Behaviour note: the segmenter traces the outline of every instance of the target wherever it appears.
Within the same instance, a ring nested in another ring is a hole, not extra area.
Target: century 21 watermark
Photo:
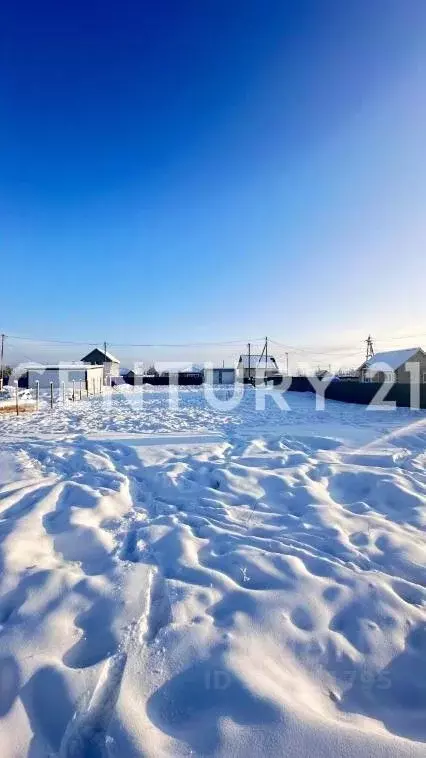
[[[107,364],[96,366],[81,364],[38,365],[29,367],[19,366],[13,372],[10,382],[35,392],[38,397],[47,391],[52,400],[67,402],[83,399],[95,395],[101,396],[105,403],[112,403],[117,393],[122,393],[129,403],[139,407],[149,395],[151,390],[161,390],[167,394],[169,409],[177,409],[183,398],[182,389],[196,386],[203,395],[207,406],[222,412],[234,411],[247,396],[254,397],[254,410],[265,411],[267,403],[273,402],[281,411],[288,412],[292,410],[287,400],[289,391],[308,391],[314,395],[316,411],[324,411],[326,399],[362,404],[369,410],[394,410],[399,404],[417,411],[422,407],[422,384],[426,376],[426,371],[422,373],[419,361],[406,361],[403,382],[390,365],[381,361],[370,365],[368,371],[355,378],[347,379],[325,372],[321,376],[311,375],[292,377],[258,367],[217,369],[212,363],[206,363],[188,372],[186,363],[157,363],[155,372],[145,371],[143,363],[135,363],[133,369],[123,376],[112,376]]]
[[[158,363],[156,375],[143,375],[143,364],[136,364],[132,373],[131,385],[136,389],[156,389],[160,384],[167,393],[170,409],[178,408],[183,396],[181,390],[187,385],[198,384],[207,405],[216,410],[224,412],[235,410],[247,396],[247,389],[254,389],[254,410],[265,411],[267,403],[273,403],[286,413],[292,410],[288,401],[293,390],[309,391],[314,394],[316,411],[324,411],[326,399],[343,400],[347,402],[356,402],[365,405],[367,410],[394,410],[399,403],[418,411],[421,407],[421,370],[418,362],[406,362],[406,380],[403,384],[399,383],[395,372],[387,363],[377,362],[371,365],[368,372],[356,379],[345,380],[334,374],[326,372],[320,376],[312,375],[293,377],[255,367],[248,372],[246,368],[220,369],[207,362],[195,372],[185,371],[186,363],[178,364]],[[144,401],[144,392],[138,392],[134,400],[139,405]],[[405,400],[402,404],[392,397],[392,390]],[[128,401],[132,402],[132,393],[127,393]],[[122,385],[117,384],[115,389],[119,390]]]

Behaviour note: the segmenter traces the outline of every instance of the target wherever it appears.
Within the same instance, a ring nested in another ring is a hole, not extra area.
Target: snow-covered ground
[[[270,400],[265,411],[255,411],[256,390],[249,388],[237,409],[211,409],[200,390],[181,390],[178,407],[170,408],[166,390],[122,391],[25,415],[0,417],[0,758],[67,758],[193,756],[396,757],[424,758],[426,751],[426,414],[402,409],[386,413],[327,401],[325,412],[316,412],[313,395],[292,393],[287,398],[291,411],[281,411]]]
[[[14,385],[9,386],[7,385],[2,389],[0,391],[0,413],[6,411],[15,410],[16,406],[16,395],[17,391]],[[33,397],[33,393],[27,389],[18,389],[18,410],[20,407],[22,411],[31,409],[36,406],[35,398]]]

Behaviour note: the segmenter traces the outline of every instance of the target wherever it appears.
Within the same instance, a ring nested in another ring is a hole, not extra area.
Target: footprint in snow
[[[59,751],[59,758],[110,758],[108,743],[107,731],[116,705],[127,660],[127,653],[121,652],[110,658],[105,665],[87,709],[76,714],[66,729]]]

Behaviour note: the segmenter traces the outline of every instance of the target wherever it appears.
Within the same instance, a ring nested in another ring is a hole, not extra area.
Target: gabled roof
[[[396,370],[401,367],[415,355],[419,351],[423,352],[420,347],[415,347],[408,349],[403,349],[377,353],[368,360],[362,364],[361,369],[384,370],[387,368],[390,370]],[[377,364],[387,364],[381,367]]]
[[[19,368],[23,371],[35,371],[40,372],[48,370],[63,370],[67,371],[78,370],[84,370],[84,371],[96,368],[96,366],[92,366],[89,364],[81,362],[62,362],[64,363],[48,364],[34,363],[30,363],[24,366],[21,365]]]
[[[119,364],[120,362],[117,358],[107,351],[105,352],[103,349],[99,348],[95,348],[80,360],[82,360],[82,362],[87,362],[90,358],[95,352],[99,353],[103,356],[106,356],[107,361],[105,362],[110,362]]]
[[[265,355],[259,354],[243,354],[240,355],[239,364],[243,364],[243,368],[252,368],[263,368],[276,369],[277,365],[274,357],[268,354],[267,364]],[[249,362],[249,357],[250,359],[250,365]]]

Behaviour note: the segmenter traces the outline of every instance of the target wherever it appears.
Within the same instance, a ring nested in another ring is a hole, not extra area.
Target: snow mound
[[[200,390],[183,391],[179,408],[170,408],[167,393],[143,390],[143,402],[133,402],[127,392],[43,411],[28,417],[1,420],[0,477],[0,755],[81,758],[89,756],[237,756],[292,755],[304,758],[392,756],[418,758],[425,755],[426,731],[426,475],[426,419],[421,412],[367,413],[361,408],[329,403],[325,413],[315,413],[312,396],[294,395],[292,412],[284,414],[271,402],[263,413],[253,410],[255,390],[248,388],[240,408],[224,412],[208,408]]]

